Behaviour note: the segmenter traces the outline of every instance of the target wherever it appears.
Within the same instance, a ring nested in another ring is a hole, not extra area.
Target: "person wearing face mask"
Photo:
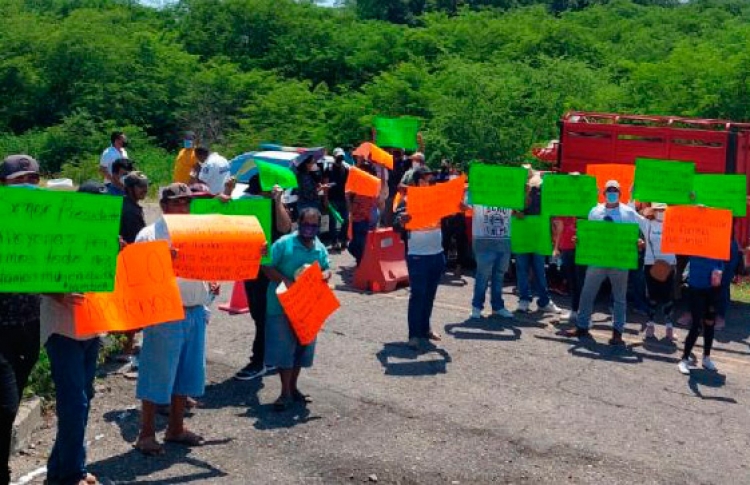
[[[644,272],[648,293],[649,304],[648,319],[645,330],[645,338],[655,338],[655,320],[658,310],[661,309],[664,317],[666,328],[665,338],[671,341],[675,340],[675,336],[672,318],[672,311],[674,304],[673,293],[676,259],[675,254],[663,253],[661,249],[664,217],[667,205],[662,203],[652,203],[650,207],[644,209],[643,214],[647,219],[644,233],[645,239]]]
[[[320,229],[321,213],[316,208],[308,207],[302,209],[299,216],[299,227],[297,231],[282,237],[271,246],[271,264],[262,268],[270,282],[267,292],[265,364],[278,368],[281,382],[281,394],[273,405],[276,411],[284,411],[294,403],[305,404],[312,401],[310,397],[302,393],[298,387],[298,379],[302,368],[309,368],[313,364],[316,342],[301,346],[285,314],[277,296],[277,289],[282,282],[288,288],[293,284],[296,275],[307,266],[318,261],[326,281],[331,277],[329,258],[327,250],[317,237]]]
[[[190,131],[185,133],[183,140],[183,147],[180,151],[175,161],[173,177],[173,182],[176,182],[188,184],[190,181],[190,176],[193,169],[197,165],[197,160],[195,154],[195,143],[196,137],[194,132]]]
[[[349,170],[347,166],[344,162],[345,152],[340,148],[336,148],[333,152],[334,161],[329,168],[326,169],[323,175],[323,183],[329,187],[327,194],[328,203],[341,215],[342,220],[341,227],[337,229],[337,222],[335,217],[329,217],[329,233],[331,249],[335,251],[343,250],[346,246],[347,242],[347,230],[349,219],[345,189]]]
[[[132,160],[127,159],[117,159],[112,165],[112,176],[111,183],[106,186],[108,195],[123,196],[125,195],[125,188],[123,182],[124,177],[134,169]]]
[[[582,338],[590,338],[590,320],[595,299],[603,282],[608,279],[611,285],[614,302],[614,312],[613,319],[614,325],[612,337],[609,341],[610,345],[624,345],[622,334],[626,323],[628,270],[588,266],[580,298],[579,311],[575,330],[569,331],[567,335]],[[615,180],[608,180],[605,185],[605,203],[599,204],[590,211],[588,219],[595,221],[609,221],[615,223],[630,223],[642,225],[646,222],[634,209],[620,202],[620,183]],[[641,248],[645,241],[639,240],[638,244]]]
[[[297,166],[297,179],[298,183],[297,196],[298,194],[297,209],[299,213],[305,208],[312,207],[321,212],[322,208],[320,192],[323,188],[321,171],[317,165],[313,156],[309,156]]]
[[[380,214],[384,208],[385,203],[388,193],[388,184],[381,178],[380,192],[377,197],[372,197],[354,193],[347,193],[347,203],[352,229],[351,231],[352,239],[349,244],[348,249],[350,253],[355,259],[357,267],[363,259],[366,245],[366,241],[368,232],[377,228]],[[357,157],[357,167],[373,176],[378,176],[372,163],[362,157]]]
[[[412,180],[415,170],[425,167],[425,155],[421,152],[417,152],[412,154],[409,158],[411,164],[409,169],[405,172],[401,180],[400,184],[402,188],[412,185]]]
[[[7,485],[10,481],[10,472],[9,463],[13,425],[28,378],[39,356],[40,344],[40,295],[21,293],[0,293],[0,485]],[[0,186],[34,188],[40,183],[39,163],[29,155],[9,155],[0,166]]]
[[[99,170],[104,178],[105,185],[111,185],[113,177],[112,166],[117,159],[128,159],[128,154],[126,150],[128,142],[126,135],[120,131],[116,131],[111,134],[111,144],[108,148],[104,150],[100,158]]]

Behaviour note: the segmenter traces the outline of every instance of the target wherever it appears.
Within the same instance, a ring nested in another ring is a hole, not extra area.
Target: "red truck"
[[[575,111],[566,113],[559,122],[560,140],[543,149],[533,151],[537,157],[556,163],[556,170],[563,172],[586,172],[586,165],[601,163],[635,164],[635,159],[641,157],[687,161],[695,162],[697,173],[727,173],[750,174],[750,123],[737,123],[732,121],[659,116],[627,115]],[[750,222],[746,218],[735,218],[735,236],[743,249],[747,258],[750,253]]]

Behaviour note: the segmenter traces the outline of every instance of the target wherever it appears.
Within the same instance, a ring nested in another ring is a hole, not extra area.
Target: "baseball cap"
[[[194,198],[207,198],[214,197],[210,190],[209,186],[203,183],[198,182],[190,185],[189,188],[191,193],[190,196]]]
[[[192,195],[190,188],[186,184],[182,183],[173,183],[161,189],[160,201],[172,200],[182,198],[190,198]]]
[[[652,205],[650,206],[652,209],[661,210],[666,210],[668,207],[669,206],[665,203],[655,202],[650,204]]]
[[[618,181],[616,180],[608,180],[605,185],[605,190],[611,188],[615,188],[619,190],[620,190],[620,185]]]
[[[123,185],[127,188],[140,187],[147,188],[149,183],[147,176],[143,173],[139,171],[134,171],[127,174],[123,179]]]
[[[435,172],[426,167],[420,167],[413,170],[411,182],[414,184],[418,183],[421,180],[429,175],[434,175]]]
[[[333,151],[333,156],[335,157],[340,156],[344,156],[345,154],[344,150],[341,148],[335,148]]]
[[[77,191],[79,192],[93,194],[107,194],[107,187],[102,183],[93,180],[89,180],[81,184]]]
[[[424,161],[425,159],[425,157],[423,153],[421,152],[416,152],[410,156],[410,159],[418,159]]]
[[[15,154],[5,158],[0,168],[0,179],[12,179],[29,174],[39,174],[39,165],[37,161],[29,155],[21,154]]]

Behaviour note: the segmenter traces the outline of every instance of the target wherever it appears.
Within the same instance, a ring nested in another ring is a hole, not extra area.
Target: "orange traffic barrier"
[[[363,258],[355,273],[354,280],[354,286],[361,290],[368,290],[374,292],[387,292],[394,291],[399,284],[408,284],[409,279],[405,256],[405,245],[399,234],[391,228],[382,228],[368,232]]]
[[[234,283],[232,293],[229,302],[219,305],[219,309],[227,312],[231,315],[244,314],[250,311],[244,284],[241,280]]]

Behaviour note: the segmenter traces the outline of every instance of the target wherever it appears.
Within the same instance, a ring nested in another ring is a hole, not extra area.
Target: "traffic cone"
[[[244,282],[238,281],[234,283],[230,301],[224,304],[219,305],[219,309],[227,312],[231,315],[244,314],[249,312],[249,305],[247,300],[247,296],[245,291]]]

